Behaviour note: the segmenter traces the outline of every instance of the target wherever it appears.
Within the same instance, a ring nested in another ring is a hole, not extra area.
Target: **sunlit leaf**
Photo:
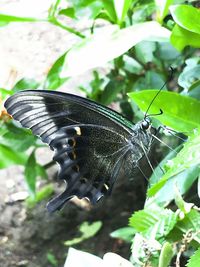
[[[199,130],[196,130],[194,135],[190,137],[189,138],[187,142],[185,143],[183,148],[173,160],[168,161],[167,165],[168,169],[167,170],[160,180],[155,184],[151,186],[148,191],[148,196],[152,196],[156,194],[165,184],[170,178],[176,175],[189,168],[197,166],[200,164],[200,137]]]
[[[170,7],[170,10],[173,18],[176,23],[183,28],[194,33],[200,34],[200,10],[190,5],[175,5]]]
[[[148,114],[154,114],[159,113],[160,109],[163,109],[163,114],[156,118],[164,124],[176,130],[176,131],[183,132],[189,135],[192,134],[194,129],[200,127],[200,116],[195,115],[199,113],[200,101],[190,97],[181,95],[177,93],[173,92],[166,91],[162,91],[151,106]],[[143,90],[145,91],[134,92],[128,94],[131,99],[138,105],[143,112],[146,112],[147,108],[148,108],[149,104],[158,91],[156,90]]]
[[[102,227],[102,223],[101,221],[97,221],[90,224],[87,222],[82,223],[79,229],[82,234],[80,237],[74,238],[75,239],[65,241],[64,245],[69,246],[76,244],[77,244],[85,240],[86,239],[93,237],[100,229]]]
[[[61,86],[63,83],[67,81],[67,78],[60,78],[60,74],[62,70],[64,62],[65,57],[67,53],[67,52],[60,57],[56,60],[48,73],[48,74],[44,83],[44,88],[47,89],[54,90]]]
[[[199,265],[200,261],[200,248],[199,246],[198,250],[195,251],[193,255],[192,255],[188,261],[186,266],[189,267],[197,267]]]
[[[0,144],[0,169],[8,167],[11,165],[24,165],[26,163],[27,159],[27,155],[23,153],[21,153],[12,149],[11,148],[4,145]]]
[[[85,39],[76,45],[72,47],[66,55],[64,60],[64,65],[60,74],[60,78],[65,78],[71,76],[75,76],[85,71],[99,66],[103,66],[109,61],[115,58],[120,56],[136,44],[143,40],[168,40],[169,36],[169,31],[161,26],[157,23],[152,21],[133,25],[124,29],[118,29],[114,28],[106,27],[98,33],[92,36]]]
[[[177,221],[177,216],[175,213],[168,209],[161,208],[157,206],[154,207],[150,207],[140,211],[134,213],[130,219],[130,223],[129,221],[130,226],[134,227],[137,231],[141,233],[145,236],[152,236],[154,233],[156,238],[160,238],[167,235],[174,227]]]
[[[12,92],[15,93],[18,91],[23,90],[31,89],[35,89],[38,88],[39,84],[38,82],[33,79],[24,78],[24,79],[19,80],[14,86],[12,89]]]
[[[191,46],[195,48],[199,48],[200,46],[200,34],[195,33],[187,30],[183,28],[178,25],[175,25],[172,31],[172,33],[170,39],[170,40],[172,44],[176,49],[180,51],[187,46]]]
[[[43,21],[45,21],[38,18],[25,17],[11,16],[13,15],[0,14],[0,26],[3,26],[11,22],[30,22]]]
[[[157,267],[168,267],[174,254],[172,245],[168,242],[165,242],[163,246],[162,247],[161,252],[159,258],[159,266]]]
[[[159,0],[155,0],[156,5],[157,9],[157,17],[158,21],[162,22],[164,18],[168,13],[169,11],[169,7],[173,2],[173,0],[165,0],[161,1]]]

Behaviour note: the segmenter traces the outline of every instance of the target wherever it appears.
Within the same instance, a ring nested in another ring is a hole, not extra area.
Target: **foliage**
[[[79,228],[80,233],[81,231],[81,236],[73,239],[71,240],[65,241],[64,245],[69,246],[76,244],[77,244],[85,240],[86,239],[90,238],[95,235],[99,231],[102,226],[102,222],[101,221],[97,221],[90,224],[88,222],[84,222]]]
[[[65,6],[61,5],[61,0],[56,0],[49,9],[48,16],[44,18],[37,18],[19,17],[0,13],[0,26],[5,26],[10,23],[35,22],[45,21],[76,35],[81,39],[56,60],[43,82],[23,78],[10,90],[6,88],[0,88],[0,168],[5,168],[14,164],[24,165],[24,171],[29,191],[39,201],[45,194],[38,195],[36,185],[36,177],[41,176],[46,177],[46,169],[51,163],[44,166],[38,164],[35,153],[42,144],[26,130],[22,129],[13,121],[3,108],[3,100],[19,90],[43,88],[54,90],[58,88],[73,76],[76,76],[89,70],[93,70],[93,79],[85,84],[80,84],[79,88],[86,96],[103,104],[108,105],[114,102],[118,104],[121,113],[131,120],[137,121],[145,117],[141,111],[145,112],[158,90],[168,81],[163,90],[157,97],[150,107],[149,114],[158,114],[160,109],[164,111],[162,115],[152,118],[153,123],[166,126],[172,128],[167,134],[177,135],[180,139],[172,138],[176,148],[168,153],[156,169],[150,178],[148,191],[144,209],[134,213],[130,219],[130,225],[112,233],[113,238],[121,238],[132,243],[132,255],[131,260],[134,266],[154,266],[167,267],[174,258],[177,263],[181,258],[188,258],[189,253],[194,252],[188,262],[188,267],[197,266],[200,259],[199,253],[200,241],[199,237],[200,221],[198,208],[194,204],[199,203],[200,182],[199,153],[199,134],[200,122],[199,118],[200,96],[200,62],[198,50],[200,46],[200,12],[195,1],[172,0],[158,1],[149,0],[143,1],[137,0],[111,1],[87,0],[65,1]],[[87,19],[90,29],[80,32],[64,23],[66,16],[75,22]],[[83,234],[79,239],[67,241],[69,245],[90,237],[90,232],[86,235],[91,226],[85,225],[80,230]],[[169,66],[174,68],[174,79],[169,79],[170,75]],[[98,67],[104,67],[106,75],[99,71]],[[182,140],[188,137],[188,141],[182,144]],[[96,230],[92,232],[93,236],[100,227],[99,224]],[[182,132],[186,136],[180,135],[174,131]],[[194,203],[189,203],[189,196]]]

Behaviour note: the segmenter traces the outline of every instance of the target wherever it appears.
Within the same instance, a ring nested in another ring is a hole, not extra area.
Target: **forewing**
[[[60,164],[60,168],[59,178],[64,179],[67,183],[67,188],[64,193],[49,202],[48,209],[51,211],[58,209],[68,200],[73,196],[78,196],[80,199],[86,197],[93,203],[99,200],[102,196],[110,191],[117,176],[123,164],[123,159],[129,148],[128,138],[130,134],[128,128],[120,122],[121,118],[116,112],[118,119],[114,120],[115,112],[111,111],[111,119],[109,115],[110,110],[104,107],[100,110],[97,109],[98,105],[92,102],[76,96],[56,92],[40,91],[22,91],[9,98],[6,102],[5,106],[8,112],[25,127],[31,129],[33,133],[37,135],[55,151],[54,160]]]

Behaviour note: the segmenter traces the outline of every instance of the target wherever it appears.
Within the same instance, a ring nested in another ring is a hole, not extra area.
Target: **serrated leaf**
[[[111,233],[110,235],[112,238],[116,238],[124,240],[128,242],[131,242],[135,233],[136,233],[135,229],[134,229],[131,227],[125,227],[118,229]]]
[[[199,246],[198,250],[195,251],[193,255],[192,255],[188,261],[186,266],[189,267],[195,267],[199,266],[200,260],[200,248]]]
[[[174,227],[177,221],[177,215],[170,210],[158,207],[154,208],[148,208],[134,213],[130,219],[130,226],[134,227],[137,231],[141,233],[145,236],[149,236],[155,235],[156,239],[166,236]]]
[[[175,22],[183,28],[187,30],[195,33],[200,34],[200,10],[190,5],[173,5],[175,6],[171,6],[170,9],[172,16]]]
[[[192,134],[194,129],[200,127],[200,116],[195,115],[199,113],[200,101],[197,100],[191,97],[181,95],[177,93],[165,91],[162,91],[157,97],[156,99],[150,107],[149,114],[155,114],[159,113],[160,109],[162,109],[164,113],[160,116],[156,118],[164,124],[176,130],[176,131],[183,132],[187,134]],[[142,111],[146,112],[147,109],[151,101],[158,91],[159,90],[145,90],[137,92],[129,93],[129,97],[139,106]]]
[[[192,238],[200,244],[200,235],[199,231],[200,227],[200,213],[196,210],[192,209],[190,212],[185,215],[184,219],[180,220],[176,225],[176,227],[184,233],[192,232],[194,238]]]
[[[168,180],[169,179],[174,176],[189,168],[197,166],[200,164],[200,133],[199,135],[200,130],[197,130],[193,136],[189,137],[188,141],[185,143],[183,148],[174,159],[169,162],[168,163],[169,168],[159,181],[155,184],[151,186],[151,187],[148,191],[148,196],[152,196],[156,194],[164,185]]]
[[[158,23],[151,21],[152,22],[139,23],[121,30],[117,27],[112,27],[108,26],[103,28],[100,32],[95,34],[90,37],[86,38],[82,41],[76,45],[72,47],[66,55],[64,65],[60,74],[60,77],[63,78],[79,75],[87,70],[101,66],[103,66],[109,61],[115,58],[120,56],[136,44],[143,40],[155,40],[157,39],[168,40],[169,36],[169,31],[158,24]]]

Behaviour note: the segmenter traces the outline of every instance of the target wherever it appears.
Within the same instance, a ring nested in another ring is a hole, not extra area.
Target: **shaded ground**
[[[79,225],[86,220],[90,222],[99,220],[103,222],[103,226],[96,236],[83,242],[73,247],[93,253],[100,256],[109,251],[115,252],[127,258],[130,256],[130,245],[120,240],[110,238],[109,235],[114,230],[127,225],[128,219],[133,211],[137,209],[142,208],[144,192],[142,186],[138,186],[135,182],[119,181],[111,197],[105,199],[93,207],[89,211],[79,207],[72,203],[70,203],[60,212],[49,215],[45,208],[46,201],[44,201],[31,210],[26,210],[22,202],[16,202],[12,204],[4,204],[0,206],[0,240],[1,244],[0,253],[0,261],[2,267],[18,266],[41,267],[52,266],[47,259],[47,253],[50,252],[55,255],[59,262],[59,266],[63,266],[68,248],[62,244],[64,241],[69,240],[79,235],[77,230]]]

